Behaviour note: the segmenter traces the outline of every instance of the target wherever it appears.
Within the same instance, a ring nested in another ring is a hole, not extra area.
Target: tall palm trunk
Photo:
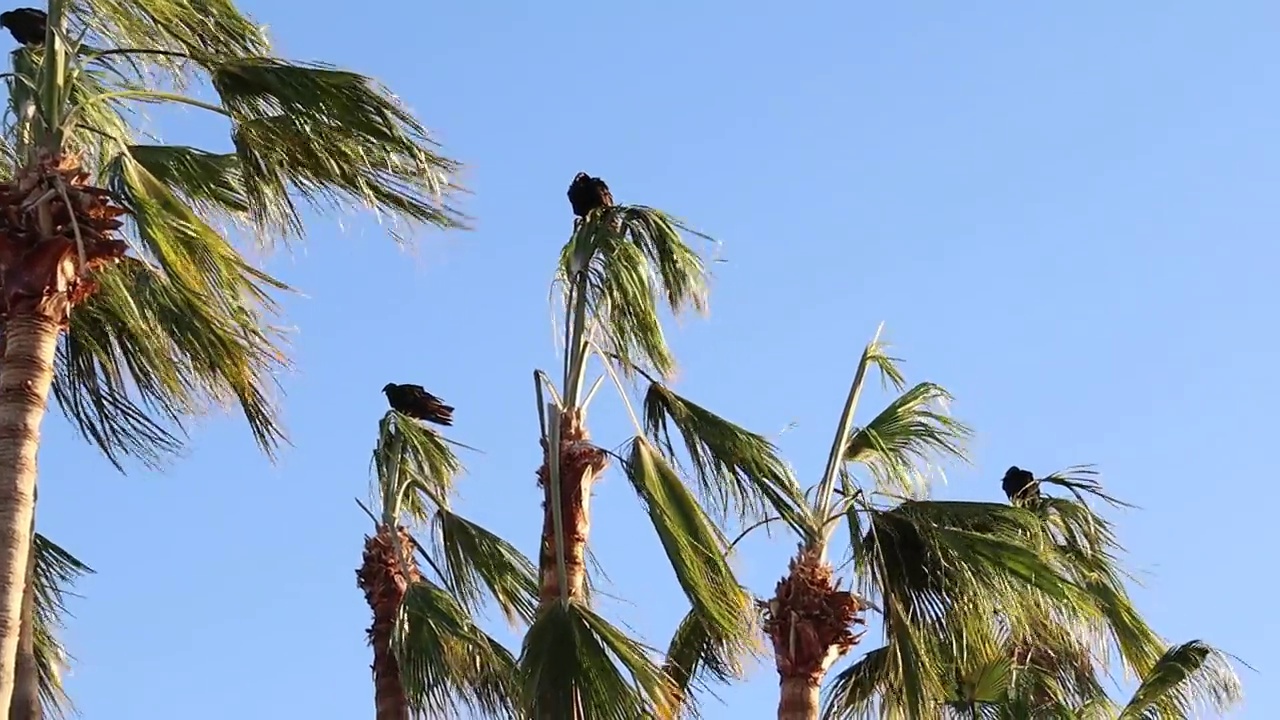
[[[110,192],[89,186],[76,156],[41,152],[32,165],[19,169],[13,182],[0,184],[0,287],[6,344],[0,378],[0,717],[7,717],[13,696],[25,577],[31,548],[40,428],[52,382],[57,341],[72,307],[86,298],[96,286],[87,276],[98,267],[123,257],[127,245],[112,235],[124,224],[115,219],[125,211],[108,203]]]
[[[376,720],[410,720],[410,710],[392,642],[396,620],[409,585],[420,580],[421,576],[413,555],[412,540],[404,530],[398,528],[394,535],[392,529],[383,525],[375,536],[366,538],[362,567],[357,572],[358,586],[364,593],[374,619],[368,633],[374,656],[372,668],[375,688]],[[402,558],[405,566],[402,570]]]
[[[20,635],[15,677],[15,689],[9,712],[9,720],[42,720],[43,716],[39,690],[39,672],[35,655],[34,629],[35,621],[35,560],[33,555],[27,564],[22,605]],[[34,539],[34,513],[31,533]]]
[[[837,590],[833,571],[822,548],[803,546],[789,565],[789,574],[780,580],[765,610],[764,629],[772,641],[781,688],[777,717],[781,720],[818,720],[820,708],[819,690],[826,674],[834,663],[857,643],[862,635],[852,633],[852,626],[866,623],[860,614],[865,608],[863,602],[850,592]]]
[[[586,550],[590,527],[589,502],[594,481],[607,466],[609,456],[589,442],[589,435],[583,424],[581,410],[571,409],[561,414],[561,436],[559,466],[563,531],[561,543],[564,548],[567,597],[571,599],[584,599],[586,590]],[[540,603],[545,604],[561,598],[556,552],[556,536],[552,505],[549,460],[544,440],[544,461],[538,472],[539,485],[544,489],[544,522],[541,539],[540,564]]]

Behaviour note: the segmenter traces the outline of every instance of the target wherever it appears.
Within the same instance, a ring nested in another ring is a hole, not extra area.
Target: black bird
[[[1002,488],[1011,502],[1016,502],[1032,500],[1036,500],[1040,498],[1039,482],[1035,479],[1033,474],[1016,466],[1011,466],[1002,479]]]
[[[610,191],[606,183],[602,179],[590,176],[584,172],[579,172],[570,185],[567,193],[574,215],[578,217],[584,217],[592,210],[599,208],[612,206],[614,202]]]
[[[451,426],[453,421],[452,415],[454,408],[445,404],[442,400],[426,391],[422,386],[410,384],[400,384],[388,383],[383,390],[392,409],[407,416],[445,426]]]
[[[44,11],[32,8],[20,8],[0,13],[0,27],[7,29],[16,41],[22,45],[31,46],[41,45],[45,42],[47,16]]]

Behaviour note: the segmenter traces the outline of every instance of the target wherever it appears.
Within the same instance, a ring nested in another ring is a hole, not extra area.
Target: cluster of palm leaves
[[[737,680],[768,637],[783,692],[778,717],[818,717],[818,685],[828,680],[825,717],[1189,717],[1199,706],[1222,710],[1239,700],[1239,685],[1224,654],[1198,641],[1168,648],[1141,618],[1128,597],[1112,527],[1091,503],[1116,504],[1086,470],[1053,475],[1038,482],[1067,491],[1011,504],[930,500],[927,481],[938,463],[962,459],[968,428],[946,415],[947,391],[929,382],[909,387],[877,336],[859,362],[822,479],[806,494],[773,444],[676,392],[662,316],[707,309],[707,269],[682,223],[650,206],[608,204],[579,219],[557,262],[563,367],[534,373],[545,507],[538,561],[451,509],[461,466],[448,439],[394,410],[380,420],[374,447],[371,524],[357,578],[369,602],[378,718],[485,717],[630,720],[697,715],[705,689]],[[0,388],[36,387],[40,397],[0,413],[38,427],[49,394],[82,435],[122,471],[129,459],[157,468],[184,445],[189,418],[222,407],[238,408],[263,451],[272,454],[282,437],[271,374],[288,365],[274,298],[290,289],[248,260],[247,249],[305,235],[299,209],[333,210],[360,204],[403,226],[463,227],[449,200],[457,164],[439,154],[422,125],[375,82],[354,72],[275,58],[264,34],[228,0],[51,0],[45,42],[13,51],[3,143],[8,203],[0,211],[0,240],[9,248],[37,227],[40,249],[65,244],[68,259],[48,285],[69,304],[65,318],[30,303],[6,307]],[[16,544],[0,550],[0,714],[28,720],[68,709],[58,673],[68,659],[55,637],[71,582],[90,569],[34,531],[36,477],[33,462],[0,467],[0,525]],[[634,489],[690,608],[659,652],[594,609],[589,563],[591,484],[612,466]],[[801,548],[774,597],[757,597],[733,576],[730,531],[778,521],[791,528]],[[181,104],[225,120],[230,144],[224,151],[158,144],[140,129],[134,112],[148,104]],[[603,443],[588,433],[588,411],[607,382],[632,425]],[[863,386],[877,370],[899,395],[868,423],[854,424]],[[517,652],[482,630],[479,613],[492,604],[525,635]],[[1103,687],[1110,667],[1136,673],[1140,683],[1127,704],[1118,707]],[[842,668],[868,612],[879,615],[881,644]],[[5,250],[5,277],[45,283],[26,255]],[[93,227],[115,228],[127,250],[97,260]],[[5,429],[4,459],[35,457],[35,440]],[[828,559],[843,528],[849,563],[836,566]],[[51,188],[37,198],[18,195],[33,179]],[[58,206],[70,220],[51,231]],[[100,224],[80,226],[83,208]]]

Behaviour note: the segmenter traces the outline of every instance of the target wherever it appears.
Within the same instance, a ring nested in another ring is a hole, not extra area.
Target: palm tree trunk
[[[27,564],[26,576],[22,606],[21,626],[15,678],[15,690],[9,713],[9,720],[42,720],[43,716],[39,690],[39,673],[35,655],[34,632],[35,610],[35,578],[36,562],[33,554]],[[34,517],[33,513],[32,534],[34,539]]]
[[[559,460],[563,530],[562,544],[564,548],[568,599],[586,599],[586,551],[590,528],[589,502],[594,481],[607,465],[608,457],[603,451],[589,443],[589,435],[582,423],[580,411],[573,409],[561,414],[562,427]],[[539,562],[540,578],[540,601],[543,605],[561,598],[556,555],[556,538],[552,510],[552,491],[548,458],[544,441],[544,461],[538,472],[539,483],[544,491],[544,521]]]
[[[12,315],[5,324],[6,345],[3,368],[0,372],[0,717],[8,716],[14,689],[26,574],[31,551],[40,428],[53,376],[53,363],[61,324],[38,310]]]
[[[395,623],[409,584],[421,578],[413,558],[413,545],[407,533],[398,530],[398,544],[389,527],[382,527],[375,536],[366,538],[362,567],[357,572],[359,588],[363,590],[374,620],[367,633],[375,655],[372,667],[375,690],[376,720],[410,720],[410,708],[401,678],[400,669],[392,644]],[[408,564],[408,579],[400,566],[402,556]]]
[[[819,717],[820,703],[819,691],[826,674],[835,662],[853,647],[862,635],[852,633],[853,626],[866,623],[860,614],[865,608],[864,602],[850,592],[838,590],[832,569],[821,547],[807,547],[802,545],[798,554],[789,564],[789,574],[780,580],[775,589],[775,594],[766,607],[764,629],[771,639],[781,688],[778,710],[778,720],[815,720]]]
[[[815,682],[809,677],[784,677],[781,682],[781,690],[777,716],[779,720],[818,720],[820,707],[820,695],[821,677]]]

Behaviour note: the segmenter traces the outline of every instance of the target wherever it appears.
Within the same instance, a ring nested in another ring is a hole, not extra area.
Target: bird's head
[[[585,172],[579,172],[574,178],[573,183],[579,183],[588,181],[592,178]]]
[[[382,392],[386,393],[390,393],[396,386],[394,383],[388,383],[382,388]]]
[[[1006,473],[1006,477],[1015,475],[1019,474],[1023,471],[1017,466],[1011,466]]]

